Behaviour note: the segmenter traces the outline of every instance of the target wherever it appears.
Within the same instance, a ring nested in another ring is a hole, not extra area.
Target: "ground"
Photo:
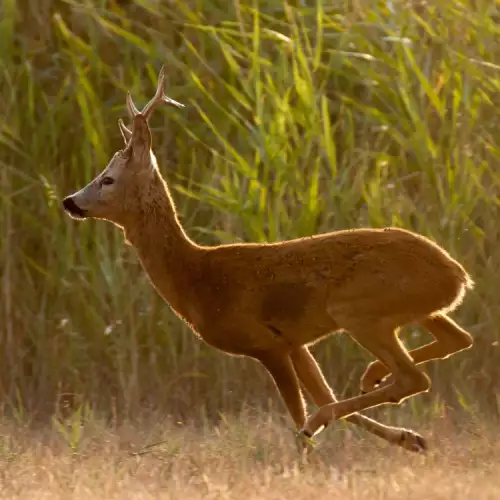
[[[469,422],[459,425],[440,419],[419,428],[431,440],[431,451],[425,456],[414,455],[389,445],[344,423],[327,430],[318,439],[318,446],[307,462],[299,457],[285,417],[263,416],[259,418],[222,419],[217,425],[194,426],[156,417],[133,422],[112,425],[93,418],[81,427],[75,418],[63,423],[54,418],[52,425],[39,427],[5,420],[0,424],[0,499],[183,499],[294,500],[315,499],[395,499],[468,499],[479,500],[500,498],[500,440],[492,429]]]

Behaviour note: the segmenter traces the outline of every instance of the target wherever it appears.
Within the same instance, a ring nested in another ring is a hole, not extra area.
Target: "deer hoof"
[[[316,444],[310,435],[304,429],[300,429],[296,434],[296,442],[300,453],[310,454],[315,448]]]
[[[427,452],[428,448],[428,444],[424,437],[413,431],[408,430],[404,430],[401,435],[401,438],[399,444],[402,448],[415,453],[423,453]]]
[[[363,385],[360,392],[362,396],[363,395],[373,391],[374,390],[383,388],[388,386],[392,384],[393,380],[392,376],[389,375],[383,378],[384,379],[374,381],[372,384],[368,385]]]

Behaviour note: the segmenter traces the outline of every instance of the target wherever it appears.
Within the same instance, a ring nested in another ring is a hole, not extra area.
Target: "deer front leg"
[[[287,353],[275,352],[269,352],[257,358],[265,367],[271,375],[290,414],[294,421],[297,432],[304,426],[307,416],[305,404],[297,375],[290,357]],[[304,451],[309,451],[312,445],[311,440],[299,434],[300,441],[299,443]]]

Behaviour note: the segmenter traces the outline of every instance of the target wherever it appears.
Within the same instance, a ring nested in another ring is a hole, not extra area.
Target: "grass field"
[[[78,430],[78,439],[69,437],[56,425],[50,430],[29,430],[3,422],[0,426],[0,499],[97,499],[241,499],[256,500],[321,499],[440,500],[457,499],[494,500],[500,496],[500,442],[496,430],[470,425],[464,428],[442,419],[420,429],[431,437],[433,449],[425,457],[408,453],[353,432],[350,428],[341,425],[325,431],[315,452],[305,459],[297,454],[292,433],[286,430],[281,418],[262,415],[256,418],[229,419],[214,426],[175,425],[157,416],[125,424],[111,425],[94,420],[88,421]]]

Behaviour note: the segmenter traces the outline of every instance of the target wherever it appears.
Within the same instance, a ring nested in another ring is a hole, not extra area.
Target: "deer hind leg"
[[[444,314],[439,314],[427,318],[421,322],[422,326],[428,330],[436,340],[409,352],[415,364],[419,365],[432,360],[441,359],[446,359],[454,354],[472,347],[473,339],[471,335],[459,326],[450,318]],[[390,374],[390,370],[380,361],[375,361],[369,364],[361,379],[360,384],[362,393],[370,392],[380,385]]]
[[[310,437],[333,420],[345,418],[355,413],[384,404],[399,404],[409,397],[427,391],[430,387],[430,380],[415,364],[397,336],[393,328],[381,322],[367,332],[364,324],[353,324],[347,327],[349,334],[363,347],[374,355],[385,365],[390,369],[394,377],[394,381],[389,385],[376,389],[369,393],[337,402],[324,405],[308,419],[302,431],[306,436]]]
[[[325,379],[318,364],[310,352],[307,346],[303,346],[292,351],[291,358],[296,373],[300,381],[312,398],[315,404],[319,407],[329,404],[337,403],[337,400],[331,389]],[[391,443],[396,444],[410,451],[419,452],[427,448],[424,438],[413,431],[399,427],[388,426],[360,414],[353,414],[345,418],[347,421],[366,430],[371,433]]]

